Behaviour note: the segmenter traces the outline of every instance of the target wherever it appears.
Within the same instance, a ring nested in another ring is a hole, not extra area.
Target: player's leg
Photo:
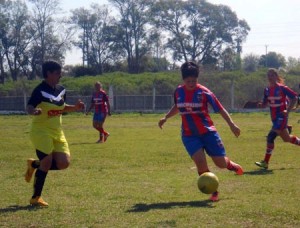
[[[198,174],[199,176],[204,173],[207,172],[209,172],[209,168],[208,167],[205,153],[203,148],[201,148],[195,153],[194,153],[192,157],[191,157],[195,164],[197,168]],[[216,192],[212,193],[210,197],[210,200],[213,201],[218,201],[219,199],[219,193],[217,190]]]
[[[34,206],[48,206],[48,203],[46,202],[41,198],[42,192],[45,182],[48,172],[48,171],[51,167],[52,161],[52,154],[49,154],[49,155],[37,150],[37,156],[39,157],[40,161],[40,165],[38,169],[36,170],[35,174],[35,178],[33,186],[33,193],[32,197],[30,201],[30,204]]]
[[[284,142],[289,142],[296,145],[300,146],[300,138],[294,135],[290,135],[287,128],[279,132],[280,137],[282,138]]]
[[[209,169],[207,164],[206,155],[205,155],[203,143],[201,137],[188,137],[182,136],[182,141],[188,153],[194,162],[196,166],[199,177],[202,173],[206,172],[209,172]],[[219,199],[219,192],[217,191],[213,193],[210,198],[211,201],[218,201]]]
[[[40,161],[33,158],[29,158],[28,160],[27,158],[26,165],[27,163],[27,168],[24,176],[25,180],[25,181],[29,183],[31,180],[34,173],[39,166],[40,165]]]
[[[267,169],[268,169],[268,165],[274,149],[275,145],[275,140],[278,135],[278,133],[276,131],[272,130],[268,133],[267,138],[267,144],[266,149],[265,156],[263,160],[259,162],[255,162],[256,165],[262,168]]]
[[[222,140],[217,132],[209,132],[211,133],[207,133],[203,140],[204,140],[205,145],[205,149],[208,154],[212,159],[216,166],[220,168],[226,168],[231,171],[234,171],[236,174],[241,175],[243,174],[243,170],[241,166],[239,164],[235,163],[232,161],[227,157],[226,156],[226,152]]]

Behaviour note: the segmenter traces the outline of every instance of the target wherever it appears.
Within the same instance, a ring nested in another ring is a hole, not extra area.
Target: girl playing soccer
[[[273,125],[267,137],[267,146],[265,154],[264,160],[254,163],[258,166],[265,169],[268,169],[268,165],[274,148],[274,142],[276,137],[279,136],[283,139],[284,142],[289,142],[293,144],[300,145],[300,139],[296,136],[290,135],[291,129],[288,128],[288,114],[295,106],[297,102],[297,93],[292,90],[288,87],[284,85],[283,77],[280,77],[276,69],[270,68],[267,73],[267,77],[269,82],[269,86],[264,90],[264,96],[263,101],[258,104],[258,107],[265,108],[269,103],[271,118]]]
[[[196,165],[199,176],[200,175],[205,172],[209,171],[204,150],[210,156],[217,167],[227,169],[235,172],[239,175],[243,175],[243,170],[241,166],[231,161],[226,155],[223,143],[210,117],[208,109],[208,104],[211,105],[215,112],[219,112],[229,126],[231,130],[236,137],[240,136],[240,131],[239,127],[235,125],[228,113],[213,93],[197,81],[199,73],[199,66],[193,62],[185,62],[181,67],[181,72],[183,81],[183,85],[178,86],[174,94],[174,104],[167,114],[157,123],[161,129],[167,119],[179,113],[182,119],[182,141],[188,153]],[[219,192],[214,192],[210,198],[213,201],[217,201]]]

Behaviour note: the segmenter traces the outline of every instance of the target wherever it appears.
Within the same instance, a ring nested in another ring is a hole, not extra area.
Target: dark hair
[[[191,61],[189,61],[184,63],[183,63],[180,69],[181,69],[182,79],[184,79],[188,77],[193,77],[197,78],[199,75],[199,66],[195,63]]]
[[[47,61],[45,61],[42,66],[42,71],[44,79],[45,78],[47,78],[47,72],[51,72],[51,73],[58,70],[59,71],[61,71],[62,67],[61,66],[58,62],[51,60]]]

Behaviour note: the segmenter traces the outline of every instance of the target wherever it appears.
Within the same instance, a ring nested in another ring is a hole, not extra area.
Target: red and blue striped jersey
[[[297,93],[292,90],[288,87],[282,84],[278,83],[273,87],[269,87],[265,88],[264,93],[263,105],[264,104],[269,104],[271,116],[271,119],[274,120],[284,111],[287,110],[287,105],[289,101],[288,99],[292,99],[296,97]]]
[[[101,90],[98,92],[93,93],[91,102],[94,104],[95,112],[95,113],[99,114],[100,113],[107,113],[108,111],[107,105],[108,99],[108,97],[105,91],[103,90]]]
[[[217,131],[210,116],[208,108],[208,104],[210,104],[215,112],[218,112],[224,109],[222,105],[216,97],[210,90],[203,86],[198,83],[194,90],[187,90],[185,86],[183,85],[178,86],[174,94],[174,100],[175,104],[178,109],[182,119],[182,134],[185,136],[193,136],[202,135],[210,131]]]

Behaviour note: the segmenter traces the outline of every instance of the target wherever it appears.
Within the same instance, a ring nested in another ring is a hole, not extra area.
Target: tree
[[[111,62],[117,61],[122,54],[119,48],[116,48],[116,44],[118,40],[116,40],[116,28],[113,24],[113,18],[109,16],[109,12],[107,7],[96,4],[92,4],[90,11],[83,8],[75,9],[72,13],[71,22],[75,24],[77,28],[81,29],[80,40],[74,44],[81,48],[83,53],[83,65],[87,64],[87,66],[93,69],[96,74],[102,74],[105,66]]]
[[[21,74],[26,75],[27,73],[28,55],[28,51],[29,45],[31,41],[32,36],[29,32],[29,27],[27,22],[29,18],[27,7],[22,1],[18,0],[19,1],[5,1],[0,9],[4,9],[4,11],[0,13],[2,19],[1,22],[3,26],[0,32],[1,45],[0,46],[0,63],[1,75],[5,74],[4,73],[4,60],[9,70],[10,76],[15,82]],[[3,76],[1,80],[3,83]]]
[[[31,33],[34,34],[34,39],[31,45],[30,65],[32,71],[30,79],[31,78],[35,77],[35,73],[41,76],[41,66],[43,62],[47,59],[54,59],[63,63],[64,59],[64,54],[69,47],[70,43],[69,42],[71,36],[73,35],[70,29],[66,27],[66,22],[63,20],[55,16],[60,13],[59,2],[58,0],[29,0],[30,3],[32,3],[31,11]]]
[[[285,57],[281,54],[279,54],[275,52],[270,52],[266,55],[261,55],[259,62],[259,65],[267,67],[277,68],[281,67],[285,67],[286,63]]]
[[[250,29],[247,23],[238,19],[236,15],[229,7],[222,5],[214,5],[203,0],[192,0],[188,1],[176,0],[159,0],[153,9],[155,13],[155,23],[162,28],[169,32],[170,37],[168,44],[169,49],[173,52],[173,56],[174,60],[180,60],[184,59],[185,61],[192,60],[201,63],[216,63],[222,52],[222,49],[236,47],[240,51],[242,42],[244,41]]]
[[[148,45],[149,40],[147,36],[147,30],[146,26],[149,24],[150,12],[150,1],[138,0],[108,0],[115,6],[119,13],[120,19],[116,25],[118,29],[117,35],[119,39],[120,45],[125,51],[126,53],[128,68],[128,73],[139,73],[141,70],[141,59],[146,55],[149,50]]]
[[[253,54],[250,54],[246,55],[243,59],[243,69],[247,72],[253,72],[257,71],[259,65],[260,57],[257,55]]]

